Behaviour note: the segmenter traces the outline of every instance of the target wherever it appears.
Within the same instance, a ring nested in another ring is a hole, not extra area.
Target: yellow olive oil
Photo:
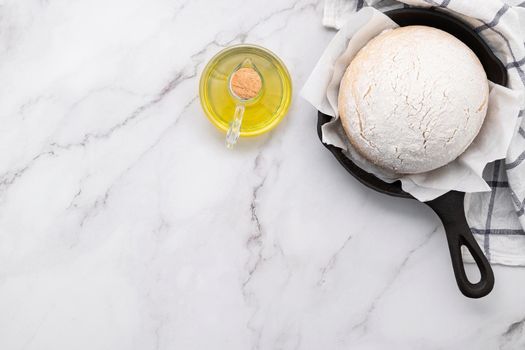
[[[262,87],[258,97],[251,102],[246,103],[244,115],[240,132],[240,136],[255,136],[271,130],[280,122],[287,112],[291,102],[292,92],[292,85],[289,73],[281,60],[267,49],[252,45],[238,45],[225,49],[212,58],[203,71],[200,82],[200,98],[203,109],[210,121],[221,130],[227,131],[235,113],[236,101],[230,90],[230,78],[235,69],[248,58],[256,68],[261,77]]]

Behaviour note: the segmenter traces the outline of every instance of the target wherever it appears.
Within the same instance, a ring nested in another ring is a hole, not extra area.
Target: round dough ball
[[[347,69],[341,82],[338,102],[341,121],[350,142],[361,155],[378,166],[400,174],[412,174],[426,172],[443,166],[457,158],[472,142],[482,126],[487,110],[489,90],[486,74],[477,56],[462,42],[446,32],[427,26],[409,26],[383,32],[367,43],[356,55]]]

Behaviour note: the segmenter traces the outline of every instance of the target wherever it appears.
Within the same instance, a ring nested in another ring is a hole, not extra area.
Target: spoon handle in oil
[[[240,130],[242,123],[245,108],[243,104],[238,104],[236,107],[233,119],[227,132],[226,139],[226,144],[227,148],[232,149],[237,142],[240,135]]]

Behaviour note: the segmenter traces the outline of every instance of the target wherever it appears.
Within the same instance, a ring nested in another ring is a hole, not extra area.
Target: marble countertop
[[[333,32],[321,27],[322,2],[313,0],[229,1],[127,0],[6,0],[0,4],[0,297],[0,350],[138,349],[478,349],[517,349],[525,347],[525,269],[494,266],[497,284],[491,295],[481,300],[469,300],[459,293],[453,276],[443,229],[436,215],[417,201],[390,198],[366,189],[349,176],[319,142],[316,135],[316,112],[297,94]],[[233,152],[224,148],[223,136],[204,117],[197,95],[198,79],[205,63],[222,47],[241,42],[261,44],[276,52],[288,64],[296,90],[290,113],[275,131],[262,137],[243,140]]]

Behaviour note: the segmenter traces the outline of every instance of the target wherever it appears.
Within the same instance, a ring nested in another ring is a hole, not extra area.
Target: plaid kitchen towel
[[[520,114],[509,116],[509,123],[517,123],[517,128],[509,149],[506,158],[489,164],[484,171],[484,178],[493,190],[489,192],[467,194],[465,200],[465,209],[471,230],[490,261],[494,263],[516,266],[525,266],[525,117],[525,100]],[[509,80],[508,87],[517,90],[525,90],[525,1],[477,0],[382,0],[325,0],[323,24],[328,27],[339,29],[345,24],[351,14],[366,6],[373,6],[382,11],[405,7],[432,7],[459,18],[470,25],[487,43],[502,62],[506,65]]]

